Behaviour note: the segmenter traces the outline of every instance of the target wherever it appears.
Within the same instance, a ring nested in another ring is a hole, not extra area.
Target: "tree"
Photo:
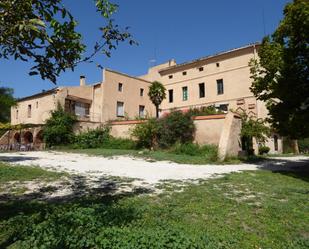
[[[156,108],[156,117],[159,118],[159,107],[162,102],[166,97],[166,90],[162,83],[158,82],[159,81],[154,81],[149,88],[149,90],[148,95],[150,99],[155,106]]]
[[[74,136],[73,131],[73,127],[77,120],[75,115],[73,115],[64,111],[63,107],[58,103],[57,109],[51,112],[51,117],[47,120],[45,125],[43,129],[43,137],[44,141],[49,148],[49,146],[58,145],[62,145],[69,144]]]
[[[13,95],[13,89],[4,87],[0,87],[0,122],[6,122],[10,121],[10,116],[11,106],[13,106],[16,104]]]
[[[259,146],[259,147],[264,145],[266,141],[269,136],[271,131],[269,127],[265,125],[265,121],[262,119],[257,119],[248,115],[248,114],[244,112],[242,113],[237,113],[240,115],[242,122],[241,133],[242,143],[244,148],[250,156],[254,153],[253,146],[253,138],[255,138]]]
[[[64,7],[63,0],[0,0],[0,58],[9,59],[14,58],[15,60],[28,61],[33,61],[34,65],[30,70],[29,75],[40,75],[42,79],[47,79],[55,83],[60,73],[68,69],[74,70],[77,64],[81,62],[92,62],[91,60],[96,54],[100,52],[109,57],[112,51],[120,42],[129,41],[130,44],[135,44],[127,27],[122,31],[114,22],[111,18],[112,14],[117,10],[118,6],[106,0],[94,0],[97,11],[106,21],[106,25],[99,28],[101,35],[100,41],[95,44],[93,52],[88,56],[82,56],[86,50],[86,46],[82,41],[82,35],[76,31],[77,22],[71,14],[68,9]]]
[[[309,63],[309,1],[305,0],[295,0],[291,3],[287,4],[284,10],[284,18],[280,23],[275,32],[270,36],[264,38],[258,52],[259,60],[255,60],[251,61],[251,71],[253,82],[251,89],[255,96],[260,100],[265,101],[269,112],[269,121],[275,129],[283,136],[287,136],[294,140],[294,151],[298,153],[297,139],[309,136],[309,128],[308,124],[309,116],[309,71],[308,67]]]

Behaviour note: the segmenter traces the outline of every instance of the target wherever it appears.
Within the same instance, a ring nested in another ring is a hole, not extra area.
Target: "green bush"
[[[96,129],[90,130],[87,131],[79,134],[74,137],[74,143],[73,147],[82,149],[95,148],[102,147],[104,143],[108,141],[110,138],[110,127],[108,126],[103,126]]]
[[[181,143],[188,143],[193,141],[195,129],[195,126],[191,116],[189,113],[184,113],[180,111],[173,111],[169,114],[159,119],[151,119],[146,122],[139,124],[133,129],[132,134],[137,140],[138,147],[151,148],[169,148],[178,142]]]
[[[269,153],[270,149],[268,146],[260,146],[259,149],[259,154],[261,155]]]
[[[74,136],[73,131],[73,127],[77,120],[75,116],[64,111],[64,110],[59,103],[58,106],[56,110],[51,112],[51,117],[47,120],[45,125],[43,129],[43,138],[47,146],[48,147],[56,145],[64,145],[69,144]]]
[[[117,149],[128,150],[135,149],[136,147],[136,142],[130,139],[126,139],[120,138],[109,137],[109,139],[105,140],[101,146],[101,148],[110,149]]]
[[[193,143],[187,143],[183,144],[177,143],[171,150],[171,152],[177,154],[183,154],[193,156],[200,156],[209,158],[211,160],[216,161],[218,158],[218,150],[217,146],[213,145],[205,145],[201,146],[197,144]]]
[[[135,137],[137,140],[137,146],[143,148],[151,148],[155,147],[157,143],[158,131],[159,127],[158,122],[158,120],[154,119],[149,119],[148,121],[138,124],[135,127],[132,131],[131,135]]]
[[[306,139],[302,139],[298,141],[299,149],[300,152],[303,153],[309,153],[309,138],[304,138]]]
[[[192,142],[194,138],[195,126],[191,116],[189,113],[184,113],[180,111],[173,111],[166,116],[160,119],[159,118],[158,141],[159,147],[164,148],[168,148],[172,146],[177,142],[183,143],[187,143]]]
[[[189,110],[189,114],[192,116],[202,116],[218,114],[223,114],[224,112],[215,108],[215,106],[211,105],[213,106],[210,106],[196,107]]]

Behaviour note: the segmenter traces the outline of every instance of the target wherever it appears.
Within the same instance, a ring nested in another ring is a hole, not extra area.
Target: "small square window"
[[[173,78],[173,75],[170,75],[168,76],[170,80],[171,79]]]
[[[118,91],[121,92],[123,91],[123,84],[122,83],[118,83]]]
[[[140,96],[142,97],[144,94],[144,89],[142,87],[140,90]]]
[[[117,107],[116,111],[117,117],[124,117],[124,102],[117,102]]]
[[[183,73],[182,71],[182,75],[185,75],[183,76],[187,75],[187,73],[185,70]]]
[[[199,70],[200,72],[204,71],[204,67],[200,67]]]
[[[220,67],[220,63],[216,63],[216,67]]]

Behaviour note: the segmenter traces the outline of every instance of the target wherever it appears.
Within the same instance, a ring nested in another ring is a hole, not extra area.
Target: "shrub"
[[[108,126],[103,126],[96,129],[90,130],[87,131],[79,134],[74,137],[74,148],[79,148],[83,149],[92,148],[96,148],[101,147],[104,143],[108,141],[110,137],[109,132],[110,134],[110,127]]]
[[[304,153],[308,153],[309,151],[309,138],[304,138],[306,139],[302,139],[298,141],[299,149],[300,152]]]
[[[159,119],[151,119],[146,122],[136,125],[132,132],[132,136],[136,138],[138,147],[153,148],[158,148],[156,147],[165,148],[169,148],[178,142],[181,143],[185,143],[192,142],[194,137],[195,126],[190,114],[179,111],[173,111],[168,115]]]
[[[137,140],[137,146],[140,147],[151,148],[155,147],[157,143],[158,131],[158,126],[159,128],[158,121],[155,119],[150,119],[146,122],[144,122],[136,125],[134,129],[132,131],[132,136],[136,138]]]
[[[217,146],[213,145],[205,145],[201,146],[197,144],[193,143],[188,143],[182,144],[178,143],[172,148],[171,152],[177,154],[183,154],[193,156],[201,156],[206,157],[210,160],[215,161],[218,159],[218,150]]]
[[[259,154],[261,155],[269,153],[270,149],[269,147],[265,146],[260,146],[259,149]]]
[[[110,137],[106,140],[105,140],[101,146],[101,148],[112,149],[121,149],[126,150],[135,149],[136,147],[136,142],[130,139],[128,139],[118,138]]]
[[[220,114],[224,113],[222,111],[215,108],[215,106],[211,105],[213,106],[206,106],[193,108],[189,110],[189,114],[192,116],[204,116],[209,115]]]
[[[160,119],[159,118],[158,141],[160,148],[169,148],[177,142],[183,143],[187,143],[192,142],[194,138],[195,126],[191,116],[189,113],[184,113],[180,111],[173,111],[168,115]]]
[[[51,112],[51,117],[47,120],[43,130],[43,138],[47,146],[48,147],[56,145],[62,145],[69,144],[74,136],[73,131],[73,126],[77,120],[75,116],[64,111],[64,110],[59,103],[57,109]]]

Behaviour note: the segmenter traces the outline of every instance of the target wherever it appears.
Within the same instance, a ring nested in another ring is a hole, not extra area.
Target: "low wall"
[[[134,127],[138,124],[145,122],[144,120],[134,120],[130,121],[115,121],[111,123],[111,135],[115,137],[124,138],[131,138],[131,132]]]
[[[194,122],[196,129],[194,141],[200,145],[209,144],[217,145],[219,148],[219,153],[221,158],[224,159],[228,155],[237,155],[241,151],[240,140],[241,121],[239,117],[232,113],[227,114],[221,114],[204,116],[200,116],[194,117]],[[140,120],[135,120],[133,121],[115,121],[111,123],[111,135],[115,137],[124,138],[131,138],[131,131],[136,125],[146,121]]]
[[[195,137],[194,142],[195,142],[201,145],[208,144],[218,145],[224,124],[225,116],[224,114],[220,115],[198,116],[194,118],[194,123],[196,127]]]

